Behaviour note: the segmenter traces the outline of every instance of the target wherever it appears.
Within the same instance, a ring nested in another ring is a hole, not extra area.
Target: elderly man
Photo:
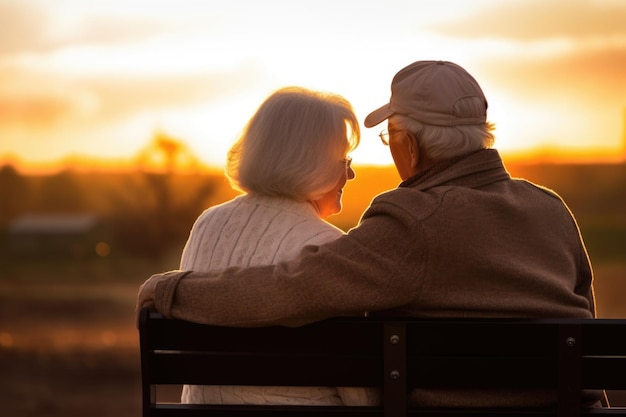
[[[363,215],[359,225],[332,243],[306,247],[295,261],[272,266],[228,270],[212,273],[173,271],[152,276],[140,289],[137,306],[150,306],[168,316],[197,322],[235,326],[287,325],[296,326],[334,316],[362,315],[364,311],[407,316],[453,317],[593,317],[595,313],[591,266],[576,222],[563,200],[554,192],[524,180],[511,178],[493,145],[492,124],[486,120],[487,100],[475,79],[460,66],[446,61],[417,61],[400,70],[392,80],[390,101],[367,116],[364,125],[369,128],[387,120],[387,128],[379,136],[389,148],[403,182],[396,188],[377,196]],[[414,392],[413,401],[422,405],[447,404],[507,406],[520,403],[539,406],[550,402],[552,397],[546,393],[513,393],[503,396],[432,392]]]

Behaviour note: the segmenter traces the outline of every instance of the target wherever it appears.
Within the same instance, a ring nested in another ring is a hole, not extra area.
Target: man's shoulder
[[[402,206],[407,204],[411,205],[415,203],[428,204],[435,204],[448,192],[454,188],[450,186],[442,186],[425,189],[410,187],[399,187],[382,193],[378,195],[373,199],[372,204],[393,204]]]
[[[380,194],[375,197],[364,216],[371,215],[385,214],[393,216],[407,216],[417,220],[430,216],[435,211],[439,208],[445,195],[452,187],[437,187],[437,189],[422,190],[417,188],[409,187],[399,187]]]

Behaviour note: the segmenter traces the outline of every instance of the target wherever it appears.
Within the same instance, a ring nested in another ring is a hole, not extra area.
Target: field
[[[0,381],[0,401],[3,405],[3,415],[12,416],[140,416],[140,391],[138,346],[136,332],[133,325],[133,300],[136,287],[128,285],[112,288],[106,285],[83,289],[42,285],[19,289],[3,287],[1,304],[0,367],[2,374]]]
[[[3,405],[3,416],[48,416],[52,417],[107,416],[140,416],[140,374],[137,333],[134,323],[134,304],[139,281],[146,277],[146,273],[124,279],[95,282],[77,282],[74,276],[64,277],[53,272],[36,279],[30,274],[24,279],[17,280],[11,279],[33,268],[24,268],[26,271],[12,269],[9,279],[0,281],[0,370],[0,401]]]

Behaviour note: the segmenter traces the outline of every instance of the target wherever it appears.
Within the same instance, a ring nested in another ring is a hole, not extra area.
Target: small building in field
[[[108,256],[110,249],[110,234],[103,221],[93,214],[83,213],[76,214],[30,214],[21,216],[9,223],[7,230],[7,248],[12,254],[20,256],[58,256],[78,258],[93,256]]]

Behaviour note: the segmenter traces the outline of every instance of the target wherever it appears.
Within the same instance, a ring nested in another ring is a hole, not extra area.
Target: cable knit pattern
[[[335,239],[344,232],[319,218],[313,206],[305,202],[297,202],[292,199],[261,196],[248,194],[206,210],[196,221],[182,255],[181,269],[200,271],[218,270],[233,266],[244,267],[277,263],[295,258],[305,245],[319,245]],[[264,404],[290,404],[335,405],[343,404],[336,389],[329,387],[262,387],[240,386],[196,386],[184,385],[182,403]]]
[[[260,196],[248,194],[208,209],[196,220],[183,253],[181,264],[181,270],[212,271],[234,266],[243,267],[272,264],[294,259],[305,245],[319,245],[335,239],[344,232],[319,218],[313,206],[306,202],[299,202],[285,198]]]

